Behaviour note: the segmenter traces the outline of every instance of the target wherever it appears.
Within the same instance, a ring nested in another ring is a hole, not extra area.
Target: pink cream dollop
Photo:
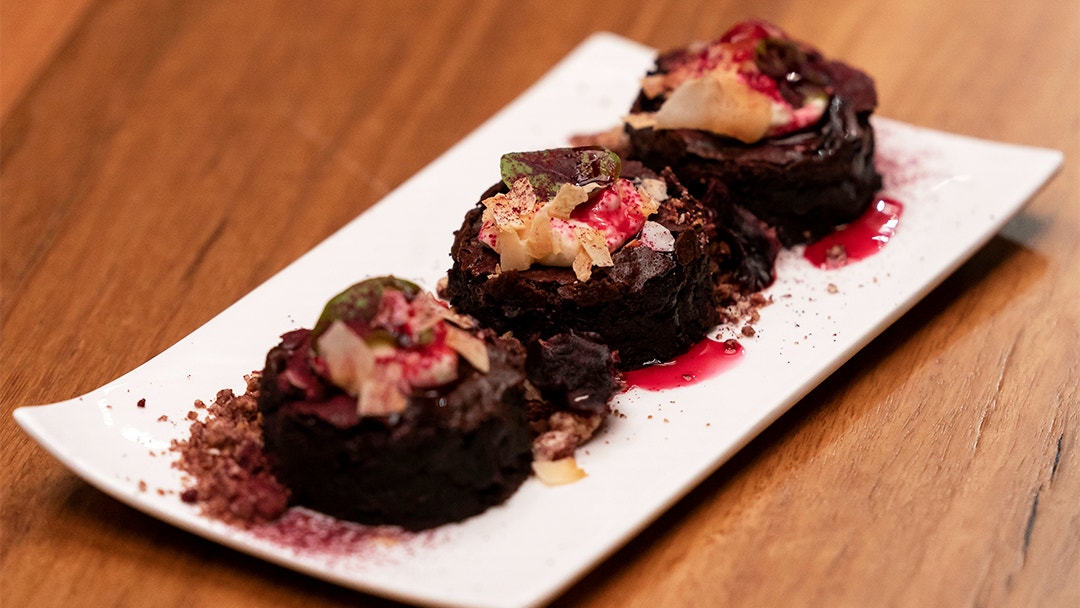
[[[608,250],[612,253],[640,232],[646,221],[650,212],[641,193],[630,180],[619,178],[573,209],[568,219],[551,218],[550,223],[552,234],[560,243],[556,251],[534,261],[550,266],[570,267],[580,246],[576,228],[584,227],[593,229],[601,235]],[[491,249],[500,252],[499,229],[493,221],[485,221],[479,230],[478,239]],[[531,214],[535,210],[526,210]]]
[[[570,217],[572,221],[580,222],[601,232],[604,236],[609,251],[613,252],[641,230],[646,220],[641,195],[629,180],[619,178],[609,187],[604,189],[594,201],[587,202],[575,208]]]

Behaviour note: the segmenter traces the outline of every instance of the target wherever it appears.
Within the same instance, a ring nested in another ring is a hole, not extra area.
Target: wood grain
[[[4,4],[4,43],[0,143],[0,458],[0,598],[9,606],[276,605],[392,605],[233,553],[136,512],[89,487],[31,441],[10,418],[14,406],[68,399],[108,382],[179,340],[371,205],[522,92],[592,31],[609,30],[660,48],[715,35],[750,12],[737,2],[510,2],[503,0],[386,3],[339,0],[308,4],[268,0],[228,3],[157,0],[86,0],[63,24],[53,8]],[[901,3],[773,1],[756,3],[753,11],[876,76],[884,116],[963,134],[1064,150],[1066,166],[1014,221],[948,280],[636,539],[571,589],[556,605],[618,606],[1074,606],[1080,603],[1080,254],[1080,8],[1072,0],[999,4],[991,11],[975,0],[911,0]]]
[[[33,2],[25,2],[18,0],[1,0],[0,5],[0,83],[0,123],[4,120],[17,101],[24,96],[46,69],[49,62],[64,45],[77,25],[83,21],[85,12],[91,4],[91,0],[37,0]]]

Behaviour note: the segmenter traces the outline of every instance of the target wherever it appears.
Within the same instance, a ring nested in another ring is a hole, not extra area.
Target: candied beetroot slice
[[[205,421],[192,422],[189,439],[172,442],[171,450],[180,455],[174,466],[189,476],[189,485],[179,496],[184,502],[199,504],[204,514],[237,525],[247,526],[271,521],[283,514],[288,506],[289,492],[273,475],[263,448],[261,422],[257,406],[259,372],[253,372],[247,379],[247,391],[239,398],[229,388],[219,391],[213,403],[207,407],[208,415]]]

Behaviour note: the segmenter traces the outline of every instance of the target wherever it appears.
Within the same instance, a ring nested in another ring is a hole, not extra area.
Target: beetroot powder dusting
[[[313,511],[294,507],[275,521],[248,529],[255,537],[292,550],[298,554],[328,557],[343,557],[371,559],[381,550],[395,546],[402,542],[434,538],[434,531],[410,532],[397,527],[385,526],[366,526],[341,520]]]
[[[180,456],[173,466],[188,474],[187,486],[179,495],[184,503],[198,504],[204,515],[244,528],[255,537],[301,554],[329,557],[357,557],[370,559],[379,551],[406,541],[429,541],[435,538],[434,531],[411,533],[396,527],[371,527],[344,521],[299,507],[288,508],[289,492],[272,474],[270,462],[263,450],[262,421],[257,405],[260,371],[245,377],[247,384],[245,393],[238,397],[230,388],[219,391],[211,405],[196,401],[195,410],[207,410],[206,420],[192,422],[189,439],[172,443],[171,450]]]
[[[935,175],[933,168],[941,151],[926,149],[915,152],[911,151],[899,152],[887,145],[888,140],[896,135],[890,133],[890,128],[877,126],[875,129],[882,143],[875,153],[874,162],[877,169],[882,175],[884,182],[884,192],[890,192],[901,191],[915,184],[931,178],[943,178],[948,177],[943,175]]]

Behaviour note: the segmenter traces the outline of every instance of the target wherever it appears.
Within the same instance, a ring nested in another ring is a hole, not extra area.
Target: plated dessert
[[[582,477],[573,454],[594,435],[609,413],[609,401],[622,385],[617,373],[673,360],[703,341],[718,324],[740,322],[765,301],[758,293],[775,279],[774,261],[782,245],[812,240],[861,215],[881,183],[873,164],[873,132],[867,120],[876,103],[873,84],[865,74],[823,56],[769,24],[747,21],[713,42],[662,54],[643,82],[619,148],[630,160],[601,145],[506,153],[500,159],[501,182],[485,191],[455,233],[450,252],[453,263],[439,292],[449,305],[409,282],[389,275],[355,284],[328,302],[314,327],[287,332],[250,379],[246,395],[219,394],[207,423],[196,422],[189,446],[222,432],[229,423],[241,430],[231,445],[202,443],[202,450],[230,454],[227,469],[238,474],[232,485],[201,484],[184,496],[190,502],[233,505],[220,513],[251,522],[270,520],[288,504],[301,505],[348,521],[418,530],[466,519],[508,499],[532,472],[547,483],[566,483]]]
[[[812,241],[861,215],[883,183],[874,165],[874,133],[869,119],[878,102],[873,80],[863,72],[844,63],[827,59],[811,45],[793,39],[774,25],[756,20],[739,23],[713,42],[694,44],[658,55],[653,69],[642,80],[641,89],[625,121],[626,155],[656,169],[670,167],[691,192],[708,202],[745,208],[774,228],[783,244],[788,245]]]
[[[262,523],[281,515],[288,504],[301,505],[348,521],[418,530],[468,518],[506,500],[534,470],[545,483],[566,483],[582,476],[573,459],[575,450],[590,438],[608,414],[608,401],[619,387],[610,349],[586,335],[560,334],[525,347],[517,340],[479,327],[473,318],[458,314],[411,282],[389,276],[369,279],[352,286],[328,302],[314,328],[289,331],[268,354],[264,369],[250,376],[247,392],[238,398],[228,390],[220,392],[206,421],[193,424],[191,438],[180,446],[182,468],[197,479],[182,499],[202,505],[207,513],[234,523]]]
[[[704,337],[717,323],[712,239],[715,234],[712,212],[691,197],[670,172],[655,173],[636,163],[624,165],[616,153],[600,147],[578,147],[503,155],[502,182],[485,193],[478,204],[468,212],[450,250],[453,264],[441,293],[453,306],[499,331],[510,331],[525,343],[569,331],[590,332],[618,353],[620,369],[630,369],[673,357]]]

